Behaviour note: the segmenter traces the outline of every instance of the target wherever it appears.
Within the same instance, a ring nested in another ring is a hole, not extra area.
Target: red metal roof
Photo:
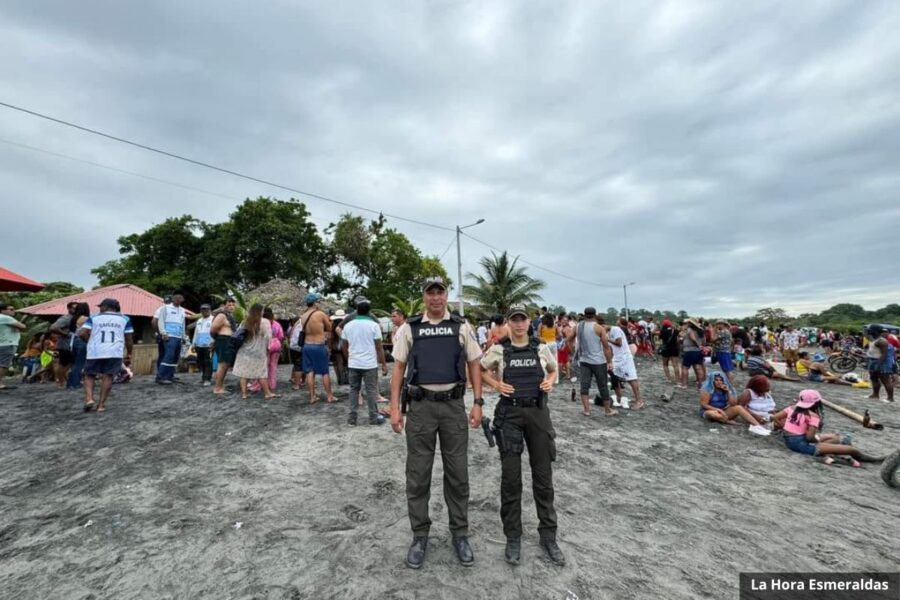
[[[118,284],[84,292],[18,310],[25,314],[52,316],[65,314],[67,310],[67,304],[71,302],[87,302],[91,307],[92,312],[98,311],[96,307],[104,298],[113,298],[120,302],[122,315],[152,317],[156,311],[163,303],[163,299],[137,286],[130,284]]]
[[[11,292],[34,291],[38,291],[46,287],[42,284],[32,280],[1,267],[0,268],[0,292]]]

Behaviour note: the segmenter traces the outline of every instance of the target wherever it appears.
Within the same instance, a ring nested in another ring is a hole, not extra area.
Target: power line
[[[438,260],[441,261],[452,246],[456,238],[453,236],[448,244],[446,248],[441,255],[440,255]]]
[[[603,288],[618,288],[621,286],[615,285],[601,284],[576,278],[568,275],[526,260],[519,255],[516,260],[535,268],[578,283]],[[463,235],[493,250],[501,253],[505,251],[479,239],[472,236],[466,232],[462,232]]]
[[[0,138],[1,143],[35,152],[41,153],[63,159],[139,178],[161,184],[167,185],[194,192],[217,197],[232,201],[238,201],[242,199],[224,194],[144,174],[115,167],[105,164],[60,153],[42,148]],[[309,220],[324,228],[328,226],[323,221],[309,216]]]
[[[392,214],[301,190],[221,167],[107,133],[15,105],[0,101],[0,106],[82,131],[178,160],[254,182],[292,192],[304,196],[347,207],[435,229],[457,232],[452,228]],[[605,285],[576,278],[523,259],[520,255],[518,259],[523,263],[538,269],[581,284],[604,288],[618,288],[618,285]],[[213,192],[209,192],[140,174],[134,173],[79,159],[74,159],[82,162],[160,182],[215,195],[220,195]],[[464,232],[465,236],[487,247],[499,252],[504,251]],[[64,155],[37,149],[40,151],[68,158]],[[452,245],[452,241],[440,257],[444,256]]]
[[[238,172],[147,145],[110,134],[8,103],[0,101],[1,106],[82,131],[135,147],[202,167],[265,185],[285,190],[308,197],[374,214],[382,214],[387,217],[445,231],[455,231],[455,229],[448,227],[405,217],[334,199]]]

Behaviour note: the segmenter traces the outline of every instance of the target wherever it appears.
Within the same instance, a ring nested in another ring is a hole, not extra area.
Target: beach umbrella
[[[32,292],[41,290],[46,286],[38,282],[32,280],[1,267],[0,268],[0,292]]]

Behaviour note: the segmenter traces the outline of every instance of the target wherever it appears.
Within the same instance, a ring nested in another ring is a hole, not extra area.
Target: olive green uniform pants
[[[532,476],[533,493],[539,524],[538,529],[541,539],[556,539],[557,518],[554,506],[554,491],[552,479],[552,463],[556,458],[555,432],[552,426],[548,407],[516,407],[501,403],[496,406],[493,426],[503,432],[504,447],[500,448],[501,460],[501,517],[506,538],[518,538],[522,536],[521,510],[522,498],[522,478],[521,455],[527,446]]]
[[[449,529],[453,536],[468,536],[468,509],[469,487],[467,458],[468,424],[463,398],[442,402],[427,400],[410,401],[406,421],[407,457],[406,468],[408,512],[414,536],[427,535],[430,529],[429,504],[436,440],[440,440],[441,454],[443,465],[443,491],[449,517]]]

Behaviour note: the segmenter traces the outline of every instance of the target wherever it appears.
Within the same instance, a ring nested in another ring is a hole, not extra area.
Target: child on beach
[[[883,459],[869,456],[850,445],[849,436],[842,436],[836,433],[820,433],[823,427],[824,421],[822,398],[818,391],[809,389],[800,392],[796,404],[775,414],[772,420],[782,425],[784,442],[788,449],[799,453],[821,458],[825,465],[833,465],[836,456],[846,464],[858,468],[861,462],[881,463]]]

